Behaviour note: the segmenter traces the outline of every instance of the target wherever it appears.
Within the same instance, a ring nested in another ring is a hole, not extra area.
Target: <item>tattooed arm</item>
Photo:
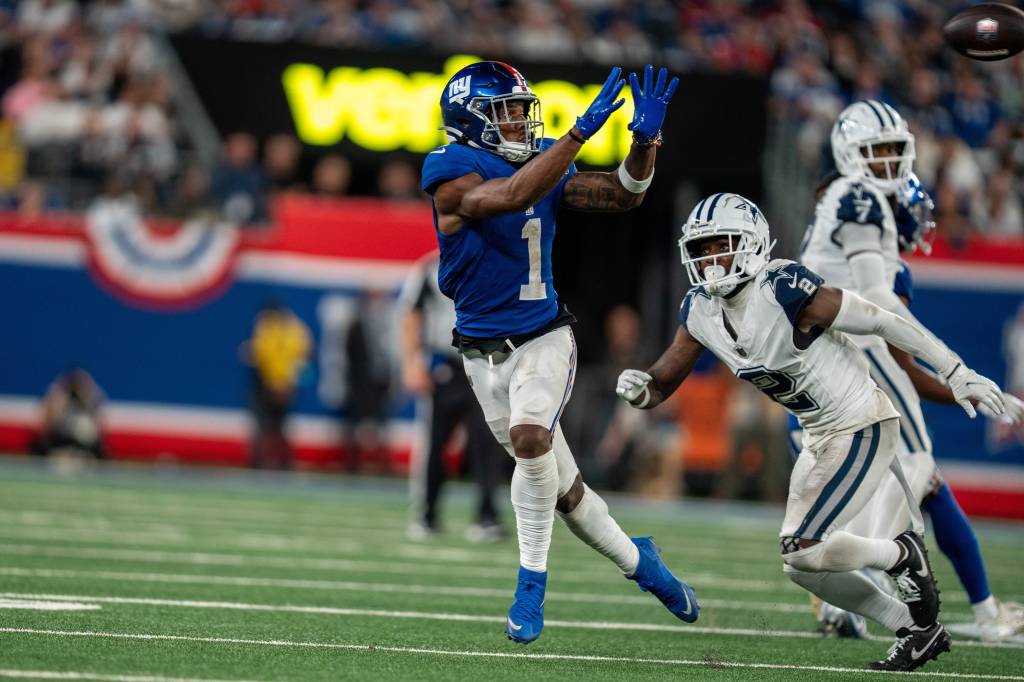
[[[563,190],[562,205],[567,208],[584,211],[624,211],[639,206],[645,195],[645,191],[637,194],[628,191],[623,185],[616,170],[611,172],[579,172],[567,181]],[[657,146],[653,145],[641,146],[633,143],[629,154],[624,162],[625,169],[630,177],[640,180],[648,179],[653,172]]]

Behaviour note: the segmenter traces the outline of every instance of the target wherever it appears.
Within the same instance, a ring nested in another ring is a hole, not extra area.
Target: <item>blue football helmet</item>
[[[933,240],[935,236],[936,224],[933,218],[934,202],[928,193],[924,190],[918,177],[911,172],[897,190],[897,206],[895,215],[900,251],[907,254],[919,249],[926,255],[930,254]]]
[[[460,142],[495,153],[512,162],[524,162],[540,150],[539,144],[543,136],[543,125],[539,100],[518,70],[502,62],[485,61],[472,64],[456,72],[448,82],[442,94],[440,103],[444,125],[442,127],[451,142]],[[501,126],[521,125],[524,133],[522,141],[510,141],[502,134]],[[523,106],[522,120],[510,120],[508,102],[521,102]]]

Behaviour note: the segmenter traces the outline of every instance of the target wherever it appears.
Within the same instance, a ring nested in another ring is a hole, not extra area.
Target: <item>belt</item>
[[[503,362],[519,347],[529,341],[554,330],[577,322],[576,318],[563,304],[555,318],[536,330],[522,334],[503,337],[492,337],[486,338],[465,336],[453,328],[453,340],[452,344],[465,359],[477,359],[486,357],[492,366]]]

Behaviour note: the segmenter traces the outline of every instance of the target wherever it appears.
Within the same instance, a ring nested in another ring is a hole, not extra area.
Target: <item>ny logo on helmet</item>
[[[468,75],[461,78],[456,79],[451,82],[449,86],[449,103],[457,102],[460,106],[465,104],[465,99],[470,93],[470,88],[471,76]]]

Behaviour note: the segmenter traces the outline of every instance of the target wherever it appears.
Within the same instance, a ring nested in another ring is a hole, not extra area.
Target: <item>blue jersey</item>
[[[895,276],[893,289],[896,294],[906,299],[908,307],[913,301],[913,282],[909,264],[904,260],[900,260],[900,267]]]
[[[535,331],[554,319],[558,313],[557,293],[554,289],[551,256],[556,225],[555,219],[565,183],[577,170],[572,164],[554,189],[527,210],[479,220],[468,220],[455,234],[447,235],[437,232],[440,250],[440,260],[438,278],[441,292],[455,301],[457,332],[472,337],[503,337]],[[442,183],[475,172],[485,180],[511,176],[519,168],[494,153],[454,142],[427,154],[422,171],[422,188],[432,195]],[[555,140],[545,138],[540,144],[542,151],[552,145]],[[435,208],[434,217],[436,230],[437,216]]]

